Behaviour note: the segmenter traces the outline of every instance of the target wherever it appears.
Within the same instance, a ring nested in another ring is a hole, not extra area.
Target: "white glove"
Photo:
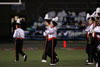
[[[45,32],[43,32],[43,36],[47,36],[47,33]]]

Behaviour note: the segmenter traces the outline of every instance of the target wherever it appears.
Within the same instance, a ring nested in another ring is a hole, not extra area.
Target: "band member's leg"
[[[22,47],[23,49],[23,40],[19,40],[20,44],[19,42],[19,52],[22,56],[27,55],[23,52]]]
[[[47,60],[47,50],[48,44],[48,40],[46,39],[44,47],[44,52],[42,58],[43,60]]]
[[[17,40],[15,40],[15,51],[16,61],[19,61],[19,41]]]

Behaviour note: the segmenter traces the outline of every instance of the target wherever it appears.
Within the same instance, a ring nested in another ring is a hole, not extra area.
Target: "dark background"
[[[32,23],[33,21],[37,21],[38,17],[40,16],[44,17],[45,13],[47,13],[49,11],[53,11],[53,10],[57,12],[62,10],[71,11],[79,12],[82,11],[91,12],[95,10],[99,5],[100,7],[99,3],[100,5],[100,0],[23,0],[21,1],[25,4],[23,5],[21,5],[22,9],[21,7],[20,10],[18,9],[20,6],[2,5],[0,5],[0,41],[9,40],[11,40],[12,36],[10,35],[12,35],[10,31],[10,26],[11,26],[10,22],[10,18],[16,15],[21,16],[25,16],[26,20],[26,27],[29,27]],[[5,1],[3,2],[8,1],[8,2],[12,0],[0,0],[1,2],[3,1]]]

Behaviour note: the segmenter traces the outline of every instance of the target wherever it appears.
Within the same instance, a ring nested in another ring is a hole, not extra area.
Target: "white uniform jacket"
[[[46,31],[42,34],[45,36],[49,35],[48,36],[48,40],[56,39],[57,37],[57,28],[55,27],[51,28],[47,29],[49,30],[44,30]]]
[[[97,38],[100,39],[100,26],[96,26],[94,29],[94,31],[97,35]]]
[[[24,31],[20,28],[18,28],[14,31],[13,38],[20,39],[24,39]]]

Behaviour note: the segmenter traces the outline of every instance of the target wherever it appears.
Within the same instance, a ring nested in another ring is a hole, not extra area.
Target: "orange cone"
[[[67,46],[67,42],[65,41],[63,41],[63,47],[66,48]]]

